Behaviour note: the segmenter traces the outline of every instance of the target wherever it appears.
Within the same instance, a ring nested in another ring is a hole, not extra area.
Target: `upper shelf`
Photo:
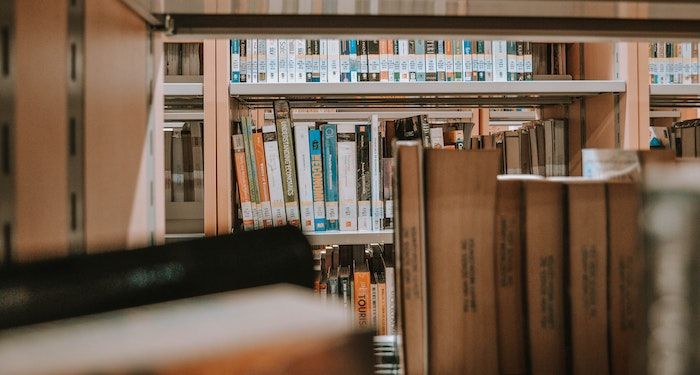
[[[355,106],[359,100],[365,107],[395,107],[408,106],[412,107],[487,106],[522,106],[571,103],[576,98],[607,93],[624,93],[627,85],[624,81],[569,80],[565,81],[522,81],[500,82],[415,82],[401,83],[379,82],[337,83],[296,83],[274,84],[261,83],[255,84],[246,84],[231,83],[230,88],[230,95],[253,107],[269,107],[272,100],[283,98],[289,100],[294,107],[332,107],[339,108]]]
[[[700,84],[654,84],[650,86],[650,102],[652,107],[696,107],[700,106]]]

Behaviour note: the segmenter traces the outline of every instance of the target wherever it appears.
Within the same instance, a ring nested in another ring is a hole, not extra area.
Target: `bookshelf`
[[[650,105],[653,107],[696,107],[700,106],[700,84],[649,84],[650,100]]]

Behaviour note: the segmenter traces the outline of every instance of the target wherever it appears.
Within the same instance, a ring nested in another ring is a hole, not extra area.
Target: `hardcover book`
[[[289,104],[287,101],[277,100],[274,103],[274,112],[278,141],[283,191],[284,196],[287,221],[290,225],[301,227],[296,178],[296,169],[294,157],[294,149]]]
[[[337,125],[337,154],[338,162],[337,166],[338,182],[339,206],[340,210],[339,214],[340,230],[346,231],[351,230],[357,230],[357,179],[356,172],[357,170],[355,125],[346,123]]]
[[[323,161],[322,154],[323,153],[321,137],[321,131],[317,129],[309,129],[309,143],[311,163],[311,169],[313,197],[314,231],[324,231],[326,227],[325,202]]]
[[[272,214],[273,224],[276,227],[286,225],[287,222],[285,209],[284,190],[282,182],[282,176],[279,153],[276,129],[275,125],[265,125],[263,128],[263,138],[265,153],[266,164]]]
[[[312,123],[296,122],[294,125],[294,140],[296,156],[297,175],[301,222],[301,227],[303,231],[314,231],[314,205],[312,181],[311,160],[309,141],[309,127],[315,125]]]
[[[371,183],[372,179],[370,167],[371,165],[370,147],[371,139],[370,125],[364,124],[355,126],[356,147],[357,203],[357,230],[372,230],[372,194]]]
[[[323,168],[324,174],[324,191],[326,203],[325,205],[326,219],[326,230],[339,230],[339,200],[337,160],[337,126],[334,124],[326,124],[321,127],[322,134],[323,160],[324,164]]]

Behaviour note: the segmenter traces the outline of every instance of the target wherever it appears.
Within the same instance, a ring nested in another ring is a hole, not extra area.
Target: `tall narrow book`
[[[367,329],[371,327],[372,302],[371,297],[371,278],[369,268],[365,256],[364,245],[353,245],[353,281],[354,311],[355,323],[358,328]]]
[[[371,186],[371,197],[372,221],[371,230],[381,230],[384,217],[384,204],[381,198],[382,194],[382,185],[380,169],[381,165],[380,164],[380,146],[379,120],[377,115],[372,115],[371,121],[370,140],[370,164]]]
[[[340,230],[346,231],[351,230],[357,230],[357,183],[356,144],[355,125],[345,123],[337,125],[337,155],[338,161],[337,165],[338,181],[339,207],[340,211],[339,214]]]
[[[254,223],[250,196],[249,183],[247,172],[247,165],[245,157],[245,153],[243,136],[239,134],[232,136],[232,141],[236,178],[240,200],[243,224],[243,230],[250,230],[254,229]]]
[[[371,200],[372,196],[371,186],[370,155],[370,125],[364,124],[356,125],[356,153],[357,203],[357,226],[358,230],[372,230],[372,204]]]
[[[287,221],[286,217],[284,196],[278,145],[276,129],[274,125],[265,125],[263,128],[263,137],[267,172],[273,223],[274,227],[286,225]]]
[[[312,188],[313,196],[314,231],[324,231],[326,228],[325,201],[324,186],[324,179],[322,151],[321,131],[317,129],[309,129],[309,143],[311,163]]]
[[[298,202],[296,175],[296,169],[294,157],[294,149],[289,104],[287,101],[274,101],[274,111],[278,141],[283,190],[287,222],[291,225],[300,226],[300,218]]]
[[[498,170],[498,151],[487,150],[473,151],[425,150],[425,175],[427,254],[427,279],[429,302],[428,314],[429,328],[429,372],[435,374],[498,374],[497,319],[493,247],[496,200],[496,177]]]
[[[253,147],[255,156],[255,164],[258,189],[260,200],[260,209],[262,224],[265,228],[273,226],[272,210],[271,205],[267,172],[263,134],[260,129],[252,134]]]
[[[313,191],[312,182],[311,159],[309,141],[309,127],[314,125],[313,123],[297,122],[294,125],[295,147],[298,185],[298,189],[302,230],[307,231],[314,231]]]
[[[322,132],[323,162],[324,180],[323,178],[325,199],[326,227],[327,230],[339,230],[339,201],[337,159],[337,126],[334,124],[326,124],[321,127]]]

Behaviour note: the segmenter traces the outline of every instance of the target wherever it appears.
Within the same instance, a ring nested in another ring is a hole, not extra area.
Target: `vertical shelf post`
[[[216,53],[216,71],[215,75],[216,83],[216,176],[217,202],[217,234],[229,234],[232,228],[233,208],[232,199],[233,195],[231,161],[231,100],[229,91],[230,75],[230,41],[226,39],[217,39],[215,43]]]
[[[203,62],[204,66],[203,73],[203,100],[204,122],[203,132],[204,176],[204,233],[208,236],[213,236],[217,234],[217,148],[218,143],[217,136],[217,101],[216,96],[217,90],[216,67],[218,62],[216,52],[216,42],[212,39],[207,39],[203,41]]]
[[[14,191],[15,184],[14,177],[14,169],[15,115],[15,59],[14,55],[15,49],[15,12],[14,1],[1,1],[0,6],[0,264],[11,262],[14,245],[13,229],[15,224],[14,215],[15,202]]]

